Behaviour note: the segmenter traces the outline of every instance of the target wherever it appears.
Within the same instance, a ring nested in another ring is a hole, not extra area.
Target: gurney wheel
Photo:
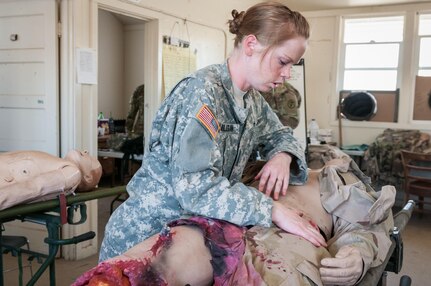
[[[410,286],[411,284],[411,278],[409,276],[405,275],[403,275],[400,279],[400,284],[398,285],[403,286]]]

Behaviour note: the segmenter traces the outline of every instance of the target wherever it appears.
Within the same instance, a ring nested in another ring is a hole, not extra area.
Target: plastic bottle
[[[319,134],[319,126],[316,120],[314,119],[312,119],[309,124],[308,127],[310,142],[310,144],[318,144],[320,143],[318,138]]]
[[[110,116],[108,121],[109,131],[110,134],[114,134],[115,133],[114,126],[115,128],[114,123],[114,119],[112,117],[112,112],[110,112]]]
[[[98,116],[98,120],[104,119],[104,116],[103,112],[99,112]]]

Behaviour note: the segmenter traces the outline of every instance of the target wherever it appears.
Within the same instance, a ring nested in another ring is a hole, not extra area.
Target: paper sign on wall
[[[97,84],[97,60],[96,51],[92,49],[84,48],[78,48],[76,57],[78,62],[76,64],[77,68],[77,82],[83,84]]]
[[[189,47],[186,48],[163,44],[163,72],[164,94],[167,95],[178,82],[187,75],[195,71],[196,69],[196,56],[194,52],[191,52]]]

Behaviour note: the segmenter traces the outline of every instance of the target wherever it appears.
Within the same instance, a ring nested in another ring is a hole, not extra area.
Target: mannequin
[[[101,263],[78,278],[72,286],[97,285],[139,285],[141,281],[152,282],[148,285],[323,285],[355,285],[361,280],[369,268],[380,265],[385,258],[391,243],[388,234],[393,225],[391,209],[395,199],[395,189],[391,186],[384,186],[380,192],[376,192],[367,186],[365,177],[346,154],[329,150],[327,155],[332,157],[322,169],[310,170],[309,179],[304,186],[290,186],[286,195],[279,198],[279,202],[289,208],[297,210],[298,216],[310,221],[324,233],[329,247],[315,247],[308,241],[298,236],[285,232],[274,226],[268,228],[257,226],[247,229],[221,221],[194,217],[169,223],[167,228],[131,248],[123,254]],[[262,166],[263,162],[245,169],[243,182],[256,187],[255,175]]]
[[[86,151],[70,150],[64,158],[60,158],[44,152],[38,151],[16,151],[0,153],[0,210],[10,207],[17,204],[50,199],[54,198],[59,193],[69,194],[75,191],[88,191],[94,188],[98,183],[102,173],[102,169],[100,164],[96,158],[91,156]]]

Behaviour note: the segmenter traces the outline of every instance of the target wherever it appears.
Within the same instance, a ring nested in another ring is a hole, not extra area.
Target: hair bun
[[[233,10],[232,10],[231,14],[233,18],[233,19],[228,21],[229,25],[229,31],[233,34],[238,34],[245,12],[244,11],[240,12],[239,12],[235,9]]]

